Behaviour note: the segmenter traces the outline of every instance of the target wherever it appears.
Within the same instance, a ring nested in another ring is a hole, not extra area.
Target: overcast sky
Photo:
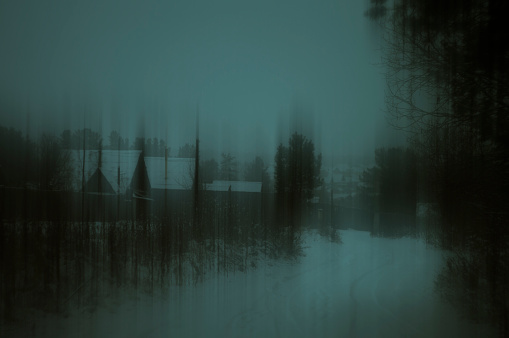
[[[380,124],[384,122],[384,87],[383,68],[374,64],[380,62],[379,46],[369,22],[363,15],[367,3],[357,0],[311,1],[288,0],[280,1],[173,1],[151,0],[140,1],[118,0],[57,1],[1,0],[0,5],[0,90],[1,124],[25,129],[28,111],[30,132],[82,128],[83,124],[102,133],[106,140],[112,128],[131,138],[144,131],[146,136],[166,138],[172,149],[194,140],[195,111],[200,110],[200,130],[203,147],[232,151],[260,152],[271,149],[293,129],[305,128],[324,155],[371,151],[380,140]],[[305,117],[300,124],[290,116],[296,113]]]

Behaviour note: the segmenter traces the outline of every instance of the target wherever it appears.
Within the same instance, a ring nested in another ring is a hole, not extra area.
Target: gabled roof
[[[145,157],[145,162],[149,179],[151,184],[152,189],[186,190],[190,190],[192,187],[194,172],[194,158],[168,158],[165,163],[165,157]]]
[[[243,192],[256,193],[260,193],[262,188],[262,182],[233,181],[224,181],[216,180],[210,184],[206,184],[206,191],[215,191],[219,192],[223,191],[223,192],[227,191],[231,188],[231,192]]]
[[[149,179],[152,189],[185,190],[191,190],[194,177],[195,158],[168,158],[165,167],[165,158],[161,157],[145,157],[145,162]],[[227,191],[231,187],[232,192],[261,192],[262,182],[232,181],[225,181],[217,180],[205,185],[205,189],[209,191]]]
[[[100,168],[97,168],[95,172],[85,184],[84,191],[89,193],[110,194],[117,194],[113,188],[106,178],[102,172]]]
[[[144,157],[144,164],[146,168],[147,181],[151,189],[188,190],[192,189],[194,174],[195,158],[176,158],[152,157]],[[124,194],[132,183],[135,174],[135,170],[140,159],[141,150],[103,150],[102,152],[100,172],[111,187],[114,192]],[[230,181],[215,181],[206,185],[205,189],[211,191],[228,191],[230,185],[233,192],[261,192],[262,182]],[[82,190],[83,150],[71,150],[71,164],[74,169],[73,185],[75,190],[78,191]],[[99,154],[98,150],[89,150],[85,152],[85,182],[88,182],[97,171]]]
[[[125,193],[132,178],[135,170],[139,155],[142,152],[138,150],[103,150],[101,158],[101,172],[116,193]],[[71,165],[74,170],[73,175],[73,187],[76,192],[82,190],[83,150],[70,150],[70,157]],[[87,150],[85,153],[85,183],[89,180],[98,168],[99,150]]]
[[[147,173],[147,169],[145,163],[144,154],[142,153],[138,156],[138,161],[131,180],[130,187],[133,191],[133,197],[142,198],[148,198],[150,195],[151,186],[149,178]]]

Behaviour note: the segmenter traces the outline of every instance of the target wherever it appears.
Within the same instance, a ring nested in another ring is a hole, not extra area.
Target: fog
[[[46,131],[59,133],[64,129],[92,128],[107,136],[111,130],[117,130],[125,137],[139,136],[142,119],[145,135],[164,139],[174,148],[194,140],[195,111],[200,110],[202,147],[231,151],[255,153],[279,143],[278,133],[290,133],[291,116],[299,106],[314,119],[314,137],[324,155],[369,154],[385,135],[383,110],[384,78],[379,66],[381,55],[369,22],[363,19],[364,3],[357,1],[329,1],[316,6],[306,2],[284,1],[275,4],[270,1],[242,4],[231,2],[170,2],[152,0],[144,3],[112,1],[53,1],[44,4],[26,1],[4,1],[0,6],[0,39],[3,51],[0,57],[1,124],[25,130],[35,133]],[[234,143],[243,149],[229,149]]]
[[[509,336],[509,195],[509,34],[509,2],[501,0],[471,1],[382,0],[268,1],[4,0],[0,2],[0,336],[17,337],[169,336],[186,337],[373,337],[474,337]]]

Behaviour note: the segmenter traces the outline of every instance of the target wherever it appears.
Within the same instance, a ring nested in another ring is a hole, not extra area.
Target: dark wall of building
[[[0,217],[7,220],[20,219],[28,219],[40,221],[50,220],[91,221],[109,221],[131,219],[150,216],[160,218],[177,215],[192,215],[195,205],[192,191],[186,190],[164,190],[152,189],[150,199],[136,199],[129,195],[103,195],[91,193],[52,191],[45,191],[30,189],[0,187]],[[261,222],[262,217],[268,218],[271,211],[270,205],[272,200],[270,194],[202,191],[199,196],[199,209],[206,217],[213,217],[230,207],[245,220],[256,223]]]
[[[7,220],[20,219],[43,221],[68,220],[73,221],[112,221],[118,219],[128,219],[133,217],[132,201],[126,200],[125,196],[113,195],[83,194],[79,192],[46,191],[18,188],[6,188],[4,187],[0,189],[0,207],[2,218]]]
[[[148,216],[160,219],[176,215],[191,216],[194,211],[193,192],[188,190],[162,190],[152,189],[150,200],[140,200],[124,195],[103,195],[74,192],[45,191],[26,189],[7,188],[3,187],[0,191],[0,216],[4,219],[59,220],[86,221],[110,221],[132,219]],[[342,229],[351,228],[361,230],[389,233],[397,232],[401,228],[407,228],[415,225],[415,216],[380,213],[377,230],[374,223],[375,215],[365,210],[335,206],[331,216],[330,204],[310,204],[305,207],[303,214],[304,225],[312,227],[330,226],[332,216],[332,227]],[[263,223],[268,224],[274,222],[274,195],[269,193],[214,192],[209,191],[202,191],[199,196],[199,210],[207,222],[210,218],[221,217],[222,213],[228,210],[233,210],[237,217],[236,221],[256,224]]]

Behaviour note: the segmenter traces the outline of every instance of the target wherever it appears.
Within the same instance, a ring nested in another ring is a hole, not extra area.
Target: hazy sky
[[[1,0],[0,5],[0,90],[1,124],[25,129],[28,111],[31,131],[74,129],[86,126],[103,132],[105,139],[112,128],[131,138],[145,130],[145,136],[166,138],[173,150],[186,141],[193,141],[195,114],[199,106],[201,139],[204,147],[238,151],[244,150],[259,152],[271,148],[294,127],[296,120],[288,117],[296,110],[313,119],[300,125],[312,130],[315,143],[325,154],[364,151],[374,148],[378,131],[375,124],[383,122],[384,96],[383,68],[373,65],[381,60],[370,22],[363,15],[366,2],[357,0],[311,1],[173,1],[151,0],[139,1],[119,0],[55,1]]]

